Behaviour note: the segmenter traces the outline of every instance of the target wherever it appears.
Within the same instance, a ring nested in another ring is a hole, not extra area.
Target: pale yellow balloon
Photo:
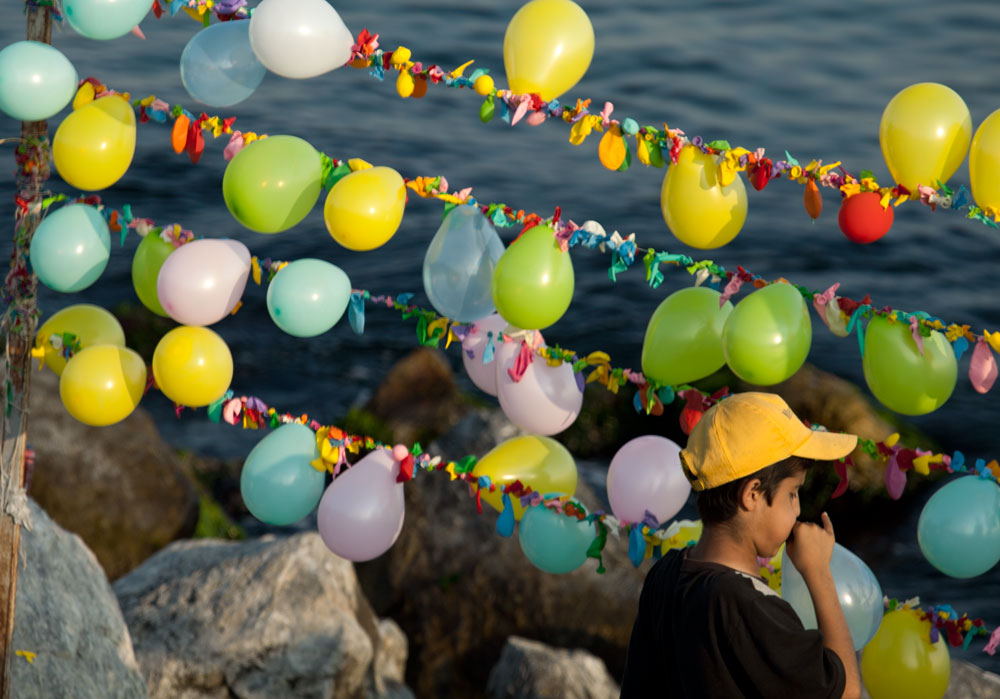
[[[582,8],[571,0],[533,0],[520,8],[511,20],[505,33],[503,49],[506,73],[510,89],[517,94],[537,93],[546,101],[551,101],[576,85],[586,72],[592,59],[594,50],[594,31],[588,16]]]
[[[61,376],[59,387],[61,400],[69,413],[79,421],[92,426],[105,426],[119,422],[131,414],[140,402],[146,385],[147,373],[145,364],[141,357],[131,349],[114,345],[98,345],[81,350],[71,358]]]
[[[123,329],[115,316],[102,307],[88,304],[77,304],[65,308],[55,313],[39,328],[35,340],[35,347],[45,347],[45,365],[57,375],[61,375],[66,365],[67,361],[51,342],[52,335],[60,336],[67,334],[75,335],[77,343],[83,348],[99,345],[116,345],[124,348],[125,340]]]
[[[223,339],[213,331],[205,327],[181,326],[168,332],[160,341],[154,351],[152,366],[156,384],[167,397],[176,403],[191,407],[207,406],[222,397],[231,383],[233,372],[233,364],[231,352]]]
[[[355,171],[345,176],[335,183],[327,197],[324,207],[324,219],[329,232],[338,243],[346,248],[357,251],[366,251],[382,246],[392,238],[400,224],[404,213],[406,198],[405,184],[399,173],[390,168],[381,166]]]
[[[52,150],[55,167],[64,180],[73,187],[88,191],[100,190],[111,186],[123,176],[131,164],[135,149],[136,137],[136,123],[133,108],[119,95],[111,95],[91,102],[69,114],[59,126],[53,139]]]
[[[711,249],[723,246],[732,241],[740,231],[746,219],[748,206],[745,186],[742,177],[738,175],[730,184],[723,186],[719,181],[715,156],[703,153],[698,147],[687,145],[680,151],[677,163],[670,166],[664,178],[661,190],[661,209],[667,226],[677,239],[689,246],[700,249]]]
[[[982,208],[990,207],[1000,210],[1000,108],[989,115],[978,128],[973,138],[969,155],[969,171],[972,194],[977,205]]]
[[[503,510],[502,495],[503,487],[517,481],[541,494],[556,493],[571,495],[575,493],[578,478],[576,465],[569,451],[560,443],[548,437],[532,435],[524,435],[507,440],[498,445],[477,462],[473,472],[475,477],[488,476],[496,487],[493,492],[481,490],[482,499],[499,511]],[[511,497],[515,519],[520,520],[524,511],[518,497]]]

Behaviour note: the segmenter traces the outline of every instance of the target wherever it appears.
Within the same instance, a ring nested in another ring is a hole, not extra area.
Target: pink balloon
[[[488,363],[483,363],[483,354],[488,342],[488,333],[492,333],[496,350],[503,344],[498,336],[509,324],[498,314],[494,313],[479,320],[474,323],[471,330],[462,343],[463,350],[462,354],[463,364],[468,375],[474,384],[481,390],[493,396],[497,396],[495,359]]]
[[[515,382],[508,371],[513,368],[521,349],[522,341],[505,342],[497,348],[496,361],[497,394],[501,408],[512,422],[523,429],[534,434],[551,435],[561,432],[570,426],[577,418],[582,407],[583,397],[583,386],[573,371],[570,363],[565,362],[557,366],[550,366],[540,357],[534,356],[520,380]]]
[[[683,472],[679,457],[680,447],[669,439],[655,435],[646,435],[631,440],[621,447],[612,460],[607,477],[607,490],[612,511],[619,520],[631,523],[642,521],[648,509],[661,524],[675,516],[685,504],[691,491],[690,484]]]
[[[404,498],[403,483],[396,483],[398,464],[387,449],[379,449],[363,458],[352,467],[335,478],[322,497],[318,509],[318,530],[326,546],[337,555],[350,561],[365,561],[378,557],[390,548],[396,540],[402,528],[404,517]]]
[[[251,262],[249,250],[240,242],[227,239],[200,239],[183,245],[169,255],[162,265],[157,280],[157,296],[164,309],[171,318],[185,325],[204,326],[214,324],[228,315],[240,299],[244,291],[249,274]]]

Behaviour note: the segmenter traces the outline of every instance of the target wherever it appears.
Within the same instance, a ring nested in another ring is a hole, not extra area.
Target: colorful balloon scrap
[[[107,266],[110,254],[110,238],[109,227],[102,214],[95,207],[83,204],[69,204],[46,216],[36,230],[31,242],[30,259],[32,267],[41,282],[53,290],[66,293],[78,292],[92,285],[101,275]]]
[[[325,471],[315,469],[310,463],[320,457],[314,430],[300,423],[290,423],[282,425],[267,435],[254,446],[245,460],[240,478],[240,487],[243,500],[251,514],[260,521],[280,526],[299,522],[316,508],[324,492]]]
[[[73,187],[87,191],[102,190],[115,184],[127,171],[134,155],[136,138],[136,120],[132,107],[120,95],[109,95],[87,103],[70,113],[57,128],[52,144],[53,161],[60,176]]]
[[[68,360],[63,353],[63,349],[78,351],[85,348],[101,345],[125,346],[125,338],[123,328],[113,314],[101,307],[88,304],[77,304],[60,309],[41,325],[36,335],[35,342],[36,347],[45,349],[44,357],[45,365],[58,376],[62,374]],[[53,335],[60,339],[58,347],[52,344]],[[71,338],[70,343],[76,347],[69,347],[65,338]]]
[[[338,180],[330,190],[324,205],[324,218],[328,231],[337,243],[350,250],[367,251],[380,247],[389,241],[397,231],[403,218],[406,201],[406,188],[403,179],[397,171],[387,167],[379,166],[354,171]]]
[[[19,121],[39,121],[48,119],[54,116],[70,103],[77,89],[78,75],[72,63],[57,49],[48,44],[37,41],[17,41],[0,50],[0,111]]]

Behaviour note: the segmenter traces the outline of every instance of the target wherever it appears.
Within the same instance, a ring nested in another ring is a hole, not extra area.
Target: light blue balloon
[[[476,206],[462,205],[450,210],[428,247],[423,264],[424,289],[433,307],[442,315],[456,321],[470,322],[483,318],[494,311],[491,285],[494,269],[504,250],[503,244],[488,218]]]
[[[209,26],[193,36],[184,49],[180,61],[181,80],[188,93],[196,100],[212,107],[228,107],[243,101],[251,95],[261,83],[266,73],[266,69],[253,52],[249,40],[249,21],[228,21]]]
[[[555,512],[543,505],[526,508],[519,525],[519,539],[522,550],[531,563],[543,571],[556,574],[568,573],[582,566],[587,561],[587,551],[596,536],[594,524]]]
[[[351,286],[349,278],[339,267],[322,260],[307,258],[290,262],[276,274],[268,288],[266,301],[269,314],[277,326],[288,334],[300,337],[311,337],[319,335],[331,329],[343,315],[350,300]]]
[[[253,448],[245,461],[241,476],[241,491],[243,499],[250,513],[260,521],[275,525],[285,525],[300,521],[316,508],[324,491],[325,473],[315,469],[309,462],[319,457],[315,433],[305,425],[287,422],[265,437]]]
[[[78,292],[88,287],[98,279],[108,264],[110,252],[110,237],[108,225],[103,216],[95,207],[83,204],[73,204],[64,207],[47,216],[37,228],[30,246],[30,263],[40,281],[51,289],[66,293]]]
[[[878,581],[868,566],[847,548],[835,543],[830,565],[840,603],[848,624],[855,650],[860,650],[876,635],[883,616],[883,594]],[[791,605],[807,630],[818,628],[815,611],[809,591],[802,577],[790,560],[786,551],[783,555],[781,564],[782,586],[781,596]]]
[[[1000,559],[1000,487],[993,481],[974,476],[966,476],[951,481],[934,493],[923,508],[918,523],[918,542],[923,554],[932,565],[947,575],[958,578],[970,578],[983,574],[995,566]]]
[[[113,39],[127,34],[140,23],[152,7],[150,0],[62,0],[63,13],[70,26],[80,34],[88,38],[100,40]]]
[[[25,121],[40,121],[52,117],[64,108],[74,96],[77,88],[78,75],[72,63],[57,49],[45,43],[34,41],[18,41],[0,50],[0,110],[16,120]]]

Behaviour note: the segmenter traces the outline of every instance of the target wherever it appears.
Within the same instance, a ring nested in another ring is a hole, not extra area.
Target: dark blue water
[[[847,243],[836,226],[837,196],[824,191],[826,213],[813,224],[801,208],[801,187],[776,180],[761,194],[751,190],[748,223],[734,243],[707,256],[683,247],[666,230],[658,206],[662,174],[635,163],[627,173],[609,173],[596,161],[597,136],[579,148],[569,145],[566,125],[550,122],[538,128],[479,123],[477,98],[469,92],[433,87],[424,100],[399,100],[391,80],[381,84],[362,71],[344,69],[303,83],[269,75],[253,98],[221,114],[237,116],[237,129],[301,136],[332,157],[358,157],[393,167],[406,176],[445,174],[454,188],[471,186],[481,202],[503,202],[548,216],[557,205],[577,222],[596,218],[610,231],[636,232],[641,244],[704,258],[821,289],[839,280],[842,293],[857,299],[869,292],[877,304],[927,312],[978,328],[1000,329],[996,272],[1000,233],[955,214],[908,204],[897,210],[894,228],[883,241],[864,247]],[[878,121],[887,101],[908,83],[941,81],[962,94],[977,124],[1000,105],[996,77],[1000,61],[1000,7],[990,2],[905,2],[825,3],[796,1],[669,3],[647,0],[610,3],[583,2],[597,33],[594,63],[583,81],[568,96],[615,102],[615,114],[753,148],[763,146],[775,160],[787,150],[800,160],[842,161],[853,174],[871,168],[882,183],[890,181],[877,142]],[[230,217],[221,196],[224,140],[209,144],[199,166],[171,152],[167,127],[140,126],[135,160],[127,176],[103,195],[110,206],[132,205],[136,215],[182,224],[200,235],[237,237],[261,258],[321,257],[346,269],[354,285],[381,294],[413,291],[425,306],[420,279],[422,255],[440,220],[441,206],[412,198],[400,231],[389,244],[372,253],[349,253],[329,239],[318,208],[294,230],[270,237],[246,231]],[[251,287],[239,314],[214,326],[231,345],[236,365],[234,388],[288,411],[331,421],[365,398],[391,364],[415,345],[412,327],[392,312],[370,309],[363,337],[341,324],[318,340],[295,339],[277,330],[266,314],[263,288]],[[381,34],[384,49],[406,44],[417,60],[450,68],[473,58],[503,82],[502,42],[505,25],[520,3],[473,0],[369,1],[337,5],[352,33],[364,27]],[[545,336],[576,351],[607,350],[616,366],[638,367],[643,332],[649,315],[665,295],[690,283],[687,273],[672,272],[657,291],[645,286],[640,265],[611,284],[606,276],[607,257],[595,251],[573,250],[578,282],[572,308]],[[64,28],[52,37],[83,77],[90,75],[134,96],[154,95],[199,111],[180,84],[178,57],[199,26],[182,15],[157,21],[150,16],[142,25],[148,40],[89,41]],[[898,527],[873,536],[864,549],[887,594],[900,597],[920,594],[927,603],[945,602],[1000,624],[1000,573],[995,570],[970,582],[951,581],[923,562],[915,543],[917,508]],[[989,458],[1000,454],[998,394],[976,395],[964,378],[947,406],[915,422],[949,448]],[[165,399],[155,395],[146,400],[171,444],[224,457],[244,456],[258,436],[191,417],[176,422]],[[129,272],[135,237],[116,253],[99,284],[71,298],[42,290],[39,303],[47,313],[79,301],[107,305],[134,299]],[[837,338],[817,324],[810,362],[864,384],[855,340]],[[10,1],[0,6],[0,46],[24,37],[21,3]],[[13,162],[11,146],[0,146],[10,166],[0,169],[0,211],[12,220]],[[0,117],[0,138],[17,135],[18,124]],[[970,659],[999,671],[1000,662],[970,651]],[[969,182],[964,164],[951,184]],[[70,192],[57,178],[53,190]]]

